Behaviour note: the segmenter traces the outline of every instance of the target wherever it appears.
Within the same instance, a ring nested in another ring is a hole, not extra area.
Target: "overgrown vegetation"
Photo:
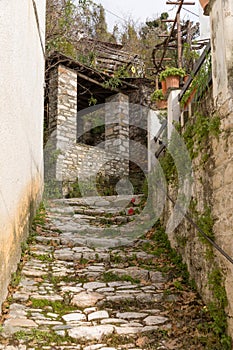
[[[102,279],[106,283],[114,281],[125,281],[130,282],[134,284],[140,283],[140,280],[132,277],[128,275],[118,275],[110,271],[103,274]]]
[[[203,337],[202,341],[205,346],[205,349],[218,349],[231,350],[231,338],[227,336],[227,317],[225,311],[227,304],[226,292],[223,283],[222,275],[219,269],[215,267],[213,248],[207,240],[199,233],[198,234],[201,241],[206,244],[205,257],[214,266],[209,269],[211,271],[209,275],[208,283],[213,295],[213,301],[207,305],[207,309],[210,315],[210,321],[200,325],[199,329],[206,334],[212,334],[208,339]],[[186,123],[183,134],[184,139],[192,160],[200,156],[200,164],[205,164],[211,155],[211,150],[210,141],[211,137],[218,139],[221,132],[220,127],[220,117],[216,115],[213,116],[205,115],[196,110],[193,117]],[[214,241],[214,233],[213,229],[214,221],[212,215],[211,208],[206,205],[202,213],[198,212],[196,208],[197,203],[192,202],[190,207],[194,220],[203,232]],[[175,175],[176,173],[174,161],[170,154],[166,152],[165,156],[162,160],[161,164],[168,182],[175,183]],[[159,242],[162,240],[164,248],[170,250],[169,243],[167,247],[166,239],[160,229],[157,238]]]
[[[164,175],[167,182],[167,183],[176,182],[177,182],[178,175],[176,169],[175,163],[173,158],[169,152],[167,149],[163,157],[160,158],[160,164],[163,170]]]
[[[213,268],[209,275],[208,282],[213,295],[213,302],[209,303],[206,309],[209,313],[210,317],[208,321],[202,323],[197,327],[201,333],[198,341],[208,350],[231,350],[231,339],[227,334],[227,317],[225,311],[227,304],[227,298],[225,289],[223,283],[223,277],[221,271],[213,266]],[[155,224],[155,229],[151,238],[156,244],[156,255],[161,257],[166,255],[167,262],[176,271],[175,275],[179,277],[173,283],[176,289],[182,291],[188,283],[195,290],[195,283],[189,279],[189,274],[187,270],[187,266],[183,263],[180,255],[173,249],[172,249],[166,233],[159,221]],[[202,221],[202,228],[207,232],[211,232],[212,226],[212,220],[209,209],[206,209],[206,213],[202,217],[200,224]],[[146,249],[148,251],[152,248],[148,245]]]
[[[13,293],[17,290],[21,280],[21,273],[23,266],[27,260],[30,256],[30,245],[34,243],[35,242],[35,238],[37,235],[37,231],[38,227],[42,227],[45,225],[46,221],[46,213],[45,206],[43,202],[41,202],[32,223],[30,231],[27,240],[22,242],[21,245],[21,252],[22,252],[20,261],[15,272],[12,273],[11,277],[11,281],[8,287],[8,295],[6,301],[3,303],[2,308],[2,313],[3,317],[2,320],[4,320],[4,314],[8,314],[7,313],[9,309],[9,303],[11,303],[13,299],[12,300]]]
[[[160,100],[164,100],[165,98],[163,94],[162,89],[157,89],[159,90],[156,90],[152,93],[151,98],[151,100],[152,102]]]
[[[213,320],[213,322],[210,326],[210,329],[212,329],[219,341],[221,345],[221,349],[226,350],[232,350],[231,344],[232,345],[231,337],[227,336],[227,318],[226,314],[225,309],[227,305],[227,298],[225,289],[223,285],[223,277],[221,272],[218,268],[214,268],[209,275],[209,281],[210,289],[213,293],[214,301],[208,304],[208,309]]]
[[[164,228],[161,224],[158,220],[154,227],[154,232],[152,237],[156,244],[156,249],[157,250],[152,253],[156,255],[159,256],[166,254],[168,261],[172,264],[173,268],[173,273],[181,277],[184,284],[191,284],[193,287],[193,282],[189,282],[189,275],[186,264],[183,263],[182,258],[177,252],[176,250],[172,248],[169,240]]]
[[[77,307],[70,305],[65,305],[67,304],[63,302],[65,301],[52,301],[44,299],[37,299],[31,298],[29,304],[30,302],[31,307],[37,309],[48,309],[48,307],[51,307],[54,313],[61,315],[77,310]]]
[[[212,216],[211,209],[210,207],[205,207],[203,214],[199,213],[200,214],[196,216],[197,222],[197,224],[204,233],[210,238],[214,240],[214,234],[213,229],[214,221]],[[206,243],[206,239],[199,233],[199,236],[201,240],[205,243]]]
[[[161,57],[162,53],[161,49],[154,50],[155,46],[161,44],[162,40],[159,35],[167,35],[171,27],[171,23],[165,23],[163,20],[168,18],[169,14],[165,12],[154,18],[148,19],[145,23],[139,24],[129,17],[115,25],[111,31],[108,29],[105,14],[105,10],[102,5],[90,0],[83,1],[65,0],[51,0],[47,2],[46,29],[46,53],[48,57],[53,51],[58,51],[94,68],[105,71],[103,67],[99,67],[96,58],[98,54],[97,41],[108,42],[114,44],[123,44],[125,52],[131,53],[134,58],[132,64],[125,67],[123,63],[120,69],[124,74],[124,76],[151,76],[151,68],[155,68],[151,58],[157,59]],[[191,38],[187,38],[187,33],[182,33],[184,43],[193,40],[198,34],[198,26],[194,25],[189,34]],[[171,60],[167,65],[177,66],[177,50],[168,50],[167,55]],[[120,85],[118,79],[123,76],[118,74],[110,80],[110,87],[116,87]],[[185,48],[184,52],[193,58],[188,63],[193,62],[194,58],[193,50],[189,48]],[[187,20],[182,21],[183,26],[187,25]],[[83,38],[92,40],[94,42],[83,40]],[[187,63],[187,58],[185,58],[185,63]]]
[[[39,345],[45,345],[43,344],[50,345],[55,344],[57,345],[66,344],[70,342],[71,344],[75,343],[73,339],[67,336],[62,336],[53,331],[48,332],[43,330],[37,329],[31,329],[30,331],[26,331],[20,330],[22,331],[17,331],[14,336],[16,340],[26,342],[32,346],[34,345],[38,346],[35,348],[39,350],[38,344]]]
[[[189,151],[191,159],[195,158],[203,152],[203,156],[205,156],[203,151],[207,148],[209,140],[211,136],[217,138],[218,138],[221,132],[220,127],[220,117],[216,115],[212,116],[204,115],[198,112],[197,111],[194,115],[193,119],[188,121],[185,126],[185,129],[183,134],[184,140]]]

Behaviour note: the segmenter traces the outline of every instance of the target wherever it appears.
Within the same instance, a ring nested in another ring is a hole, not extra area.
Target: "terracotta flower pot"
[[[165,95],[167,91],[166,81],[164,79],[163,81],[162,79],[161,84],[163,95]]]
[[[187,76],[184,76],[183,80],[184,84],[186,83],[189,78],[189,75],[185,75]]]
[[[200,3],[203,9],[204,16],[205,15],[209,15],[208,11],[209,9],[208,10],[209,5],[208,7],[209,1],[210,0],[199,0]]]
[[[163,109],[167,108],[167,100],[157,100],[156,103],[157,108],[159,109]]]
[[[167,76],[166,79],[166,83],[167,89],[170,88],[179,88],[180,78],[179,76]]]
[[[193,100],[195,96],[196,92],[196,89],[194,89],[191,93],[189,97],[184,106],[184,110],[186,110]]]

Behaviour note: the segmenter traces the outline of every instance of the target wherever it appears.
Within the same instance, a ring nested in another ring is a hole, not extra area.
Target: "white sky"
[[[163,12],[169,12],[169,18],[173,19],[176,12],[175,10],[179,6],[175,5],[166,5],[166,0],[108,0],[96,0],[96,3],[102,4],[106,10],[106,19],[110,30],[115,23],[125,23],[121,19],[116,17],[118,16],[124,19],[128,19],[131,18],[139,24],[149,18],[156,18]],[[195,13],[199,15],[199,0],[190,0],[190,2],[195,2],[195,5],[190,5],[182,6],[186,9]],[[181,10],[181,19],[189,19],[195,22],[199,20],[197,16],[195,16],[184,10]],[[109,11],[115,14],[116,16],[108,12]]]

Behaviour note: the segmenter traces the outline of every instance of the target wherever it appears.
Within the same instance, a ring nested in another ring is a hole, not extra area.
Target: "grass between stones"
[[[124,275],[120,276],[110,271],[108,272],[103,273],[102,277],[102,281],[108,283],[108,282],[119,281],[125,281],[130,282],[134,284],[139,284],[140,282],[140,280],[132,277],[133,276],[128,275]]]
[[[41,350],[41,346],[38,347],[38,345],[49,345],[55,343],[53,344],[59,345],[66,344],[67,346],[67,343],[74,344],[75,342],[73,339],[66,335],[62,336],[58,334],[53,331],[48,332],[48,331],[37,329],[32,329],[29,331],[22,331],[24,330],[19,331],[14,334],[14,338],[18,341],[23,341],[28,345],[32,346],[36,346],[35,349]]]
[[[41,255],[33,254],[34,253],[30,254],[33,258],[43,262],[52,262],[54,261],[54,257],[50,254],[39,254]]]
[[[66,302],[56,301],[51,301],[43,299],[35,299],[31,298],[29,302],[30,307],[36,309],[42,309],[47,311],[49,310],[60,315],[61,315],[77,310],[77,307],[64,303]]]

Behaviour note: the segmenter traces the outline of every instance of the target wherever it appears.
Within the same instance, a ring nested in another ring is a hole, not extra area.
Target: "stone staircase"
[[[122,196],[94,197],[56,200],[51,203],[50,210],[52,217],[52,219],[56,226],[61,232],[61,240],[67,237],[71,238],[71,232],[73,245],[82,243],[91,246],[103,246],[107,247],[123,245],[131,243],[134,239],[138,237],[138,233],[134,234],[135,229],[134,224],[136,218],[138,218],[140,213],[143,208],[143,195],[131,196],[126,195]],[[124,225],[129,223],[126,230]],[[144,234],[141,230],[139,234]]]
[[[200,348],[187,346],[181,335],[178,344],[183,347],[169,347],[175,340],[168,337],[177,327],[182,329],[184,320],[176,314],[173,318],[169,311],[183,298],[173,290],[169,290],[170,272],[164,262],[151,251],[150,241],[139,237],[135,240],[128,236],[124,237],[119,229],[124,220],[131,223],[135,216],[135,209],[140,208],[142,197],[135,197],[132,204],[131,197],[86,198],[52,201],[47,211],[47,225],[38,225],[36,229],[37,233],[22,258],[16,285],[12,288],[4,307],[4,315],[0,336],[0,350],[11,350],[99,350],[116,350],[120,349],[137,350],[152,349],[161,350],[170,349],[195,350]],[[119,236],[106,236],[103,232],[108,224],[111,218],[111,227],[118,228]],[[190,329],[193,329],[193,317],[190,316]],[[134,208],[134,213],[127,215],[130,208]],[[189,321],[185,320],[186,329]]]

